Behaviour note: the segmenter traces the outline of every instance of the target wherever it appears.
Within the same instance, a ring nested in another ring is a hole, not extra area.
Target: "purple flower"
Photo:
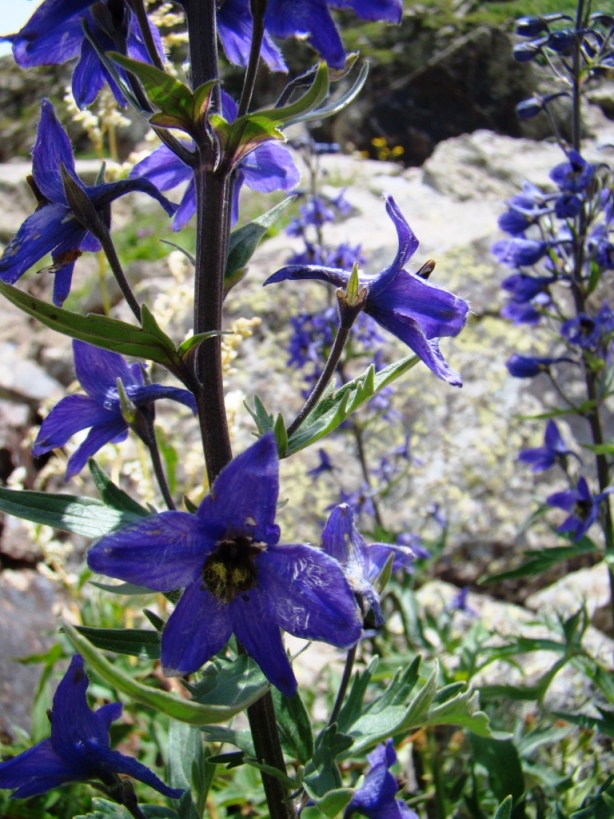
[[[290,153],[284,146],[268,142],[258,146],[239,162],[236,171],[232,209],[232,222],[236,223],[239,215],[238,204],[240,189],[243,183],[253,190],[264,193],[279,189],[288,190],[295,187],[301,177]],[[173,229],[177,231],[183,228],[196,212],[196,194],[192,169],[166,146],[162,145],[146,158],[135,165],[129,177],[147,180],[161,191],[169,190],[183,183],[188,183],[173,222]],[[222,91],[222,105],[224,117],[231,123],[237,116],[237,105],[228,94]],[[181,140],[187,149],[193,146],[189,143]]]
[[[399,789],[395,777],[388,771],[398,760],[392,743],[392,739],[388,739],[385,744],[378,745],[367,757],[370,767],[365,777],[362,787],[356,790],[344,814],[344,819],[348,818],[357,813],[372,819],[418,819],[418,815],[401,800],[394,798]]]
[[[532,449],[523,450],[519,455],[519,460],[524,463],[532,466],[532,471],[538,473],[546,470],[558,463],[564,465],[566,462],[567,455],[574,455],[566,446],[556,424],[553,420],[549,420],[546,427],[544,442],[544,446]]]
[[[75,340],[73,346],[76,374],[87,395],[77,394],[65,397],[57,404],[43,422],[32,450],[35,457],[62,446],[74,435],[83,430],[90,428],[87,438],[69,458],[65,477],[67,481],[83,469],[88,459],[107,443],[118,443],[126,438],[129,426],[128,421],[123,417],[118,384],[119,380],[127,397],[138,413],[152,412],[154,401],[163,398],[171,398],[197,412],[193,394],[186,390],[154,384],[146,384],[143,369],[140,363],[128,364],[121,355]]]
[[[224,647],[233,632],[267,677],[286,696],[294,696],[297,684],[281,639],[280,627],[299,638],[320,640],[349,649],[360,638],[361,622],[353,594],[335,559],[308,545],[279,545],[280,531],[274,520],[279,491],[279,463],[275,438],[270,432],[233,460],[218,476],[209,495],[203,500],[195,514],[172,511],[154,515],[98,541],[88,555],[88,565],[93,571],[165,592],[184,587],[184,591],[161,636],[161,659],[167,675],[192,674]]]
[[[83,21],[87,22],[91,34],[101,49],[105,51],[118,51],[138,61],[151,63],[138,23],[128,3],[105,0],[94,3],[90,0],[45,0],[36,10],[24,27],[17,33],[1,38],[12,43],[14,57],[18,65],[23,68],[64,63],[74,58],[78,58],[72,77],[72,92],[78,107],[83,108],[92,103],[104,85],[108,83],[119,105],[126,105],[126,99],[99,58],[94,48],[84,34]],[[158,30],[150,24],[150,30],[160,56],[164,57]],[[125,73],[118,69],[125,79]]]
[[[507,266],[514,267],[531,266],[537,263],[546,253],[549,246],[548,242],[529,239],[517,236],[510,239],[500,240],[494,243],[491,248],[491,252],[497,261]]]
[[[456,336],[465,324],[468,306],[465,301],[419,277],[403,270],[403,266],[415,252],[418,246],[418,241],[397,206],[392,197],[386,197],[386,209],[395,226],[398,237],[398,251],[393,263],[378,274],[370,277],[360,276],[360,288],[367,290],[364,311],[411,348],[437,376],[455,386],[463,385],[460,376],[451,369],[441,354],[438,341],[440,337]],[[338,288],[346,288],[351,274],[348,270],[315,265],[284,267],[266,280],[264,285],[289,280],[316,279],[334,285]]]
[[[461,611],[470,616],[475,617],[479,616],[478,612],[468,604],[469,587],[463,586],[457,593],[449,604],[445,608],[446,611]]]
[[[572,193],[577,193],[585,191],[593,178],[595,170],[594,166],[586,162],[576,150],[569,151],[567,161],[558,165],[551,171],[549,175],[552,181],[559,187],[561,191]]]
[[[571,344],[576,345],[584,349],[595,351],[602,346],[604,341],[614,330],[614,313],[606,301],[600,309],[597,316],[590,316],[585,313],[580,313],[575,317],[564,322],[561,326],[561,335]]]
[[[385,567],[389,559],[393,557],[393,570],[409,567],[413,567],[414,555],[410,548],[395,545],[378,543],[367,545],[354,523],[354,514],[351,507],[346,503],[338,505],[332,512],[322,532],[322,546],[325,552],[333,557],[344,569],[345,574],[353,590],[373,611],[376,625],[380,625],[384,622],[378,595],[373,585]]]
[[[547,291],[548,287],[557,280],[557,276],[541,277],[536,277],[522,273],[518,273],[508,277],[502,282],[501,287],[509,293],[513,301],[519,303],[523,303],[528,302]]]
[[[325,473],[332,473],[335,469],[335,468],[327,452],[322,448],[318,449],[319,464],[315,467],[306,473],[314,479]]]
[[[427,560],[431,558],[431,553],[423,544],[422,538],[418,535],[410,531],[399,533],[396,540],[398,546],[409,548],[414,555],[414,559]],[[405,566],[406,571],[412,571],[413,567]],[[445,529],[446,524],[444,520],[443,525]]]
[[[587,532],[598,517],[599,506],[614,489],[614,487],[610,487],[600,494],[595,496],[591,494],[585,478],[581,476],[578,480],[577,488],[561,492],[555,493],[547,498],[546,503],[551,506],[562,509],[570,514],[564,522],[556,530],[561,533],[572,533],[575,541],[580,540]]]
[[[166,786],[156,775],[138,761],[110,748],[109,729],[112,722],[121,716],[122,703],[110,703],[93,712],[88,706],[86,696],[89,681],[84,671],[84,663],[80,655],[75,655],[53,698],[53,705],[50,715],[52,735],[30,749],[0,764],[0,789],[17,789],[12,798],[24,798],[39,795],[70,782],[100,779],[107,785],[119,784],[118,774],[125,774],[141,781],[168,797],[178,799],[184,791]]]
[[[269,0],[264,19],[266,34],[283,39],[294,37],[307,38],[307,42],[334,68],[343,68],[345,61],[345,51],[328,7],[352,9],[359,17],[367,20],[399,23],[402,15],[402,0]],[[233,62],[243,65],[247,64],[251,39],[252,26],[248,0],[227,0],[218,15],[219,32],[227,56]],[[283,59],[270,51],[265,51],[264,58],[268,65],[275,70],[284,70]],[[266,39],[264,48],[269,49],[273,42]]]
[[[61,165],[76,184],[85,192],[101,218],[108,225],[110,221],[110,203],[121,196],[134,191],[141,191],[155,198],[171,216],[176,208],[147,180],[129,180],[86,186],[77,177],[69,138],[57,119],[52,104],[44,98],[41,105],[41,117],[33,153],[33,179],[39,207],[23,224],[5,250],[0,262],[0,280],[14,284],[23,274],[48,253],[52,255],[53,264],[50,270],[55,274],[53,300],[60,307],[69,293],[75,261],[85,251],[100,250],[100,243],[76,218],[67,200],[61,173]]]

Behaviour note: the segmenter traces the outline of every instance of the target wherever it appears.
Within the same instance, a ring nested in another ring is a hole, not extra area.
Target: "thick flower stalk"
[[[75,655],[54,696],[51,713],[51,736],[30,749],[0,765],[0,788],[16,789],[12,796],[21,799],[41,794],[70,782],[101,780],[107,794],[122,802],[122,782],[117,775],[123,774],[143,782],[168,797],[178,799],[184,791],[168,787],[153,772],[136,760],[110,748],[109,733],[110,724],[121,716],[122,704],[117,702],[105,705],[93,712],[88,705],[86,695],[89,682],[81,655]]]
[[[274,436],[268,433],[224,468],[195,514],[163,512],[101,539],[87,555],[91,570],[166,593],[179,587],[185,589],[162,634],[161,656],[166,675],[192,674],[223,648],[233,632],[249,654],[256,660],[269,680],[289,698],[296,692],[297,683],[283,645],[280,627],[299,638],[324,641],[345,649],[355,645],[361,633],[361,620],[354,596],[337,561],[323,552],[305,544],[279,545],[280,531],[274,520],[279,490],[278,457]]]

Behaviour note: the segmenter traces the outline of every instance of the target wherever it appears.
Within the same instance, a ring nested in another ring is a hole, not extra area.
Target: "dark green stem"
[[[100,241],[103,250],[111,268],[111,270],[126,301],[139,323],[141,323],[141,308],[129,284],[124,272],[109,231],[100,219],[101,230],[96,233],[96,238]]]
[[[149,23],[145,7],[143,0],[129,0],[129,4],[136,15],[147,52],[154,66],[163,71],[164,66],[154,42]]]
[[[227,254],[232,194],[232,178],[200,166],[194,169],[197,204],[197,235],[194,310],[194,333],[220,332],[222,324],[223,278]],[[195,359],[195,371],[197,383],[196,399],[209,481],[211,486],[219,473],[232,458],[232,453],[226,416],[221,355],[221,338],[219,334],[206,340],[199,346]]]
[[[250,48],[250,53],[242,90],[240,102],[238,110],[238,118],[248,113],[249,107],[253,93],[260,60],[260,54],[264,33],[264,15],[266,10],[267,0],[251,0],[250,6],[253,24],[252,36]]]
[[[572,138],[574,150],[580,152],[581,134],[581,91],[580,86],[581,64],[580,32],[583,26],[584,14],[584,0],[578,0],[576,11],[575,26],[575,31],[576,35],[573,47],[572,66]]]
[[[168,484],[165,472],[162,463],[153,420],[150,413],[148,413],[145,421],[147,438],[144,442],[148,448],[157,482],[168,509],[173,510],[176,508]]]
[[[347,690],[352,674],[357,651],[357,643],[348,651],[341,682],[328,723],[329,726],[336,722],[340,713]]]
[[[269,691],[248,709],[247,713],[257,758],[261,762],[265,762],[281,771],[285,772],[286,768],[278,732],[273,700]],[[285,785],[277,778],[263,772],[262,779],[268,806],[270,819],[296,819],[296,810]]]
[[[351,325],[349,326],[340,326],[336,336],[327,361],[323,371],[311,394],[304,405],[288,428],[288,436],[291,436],[300,426],[314,408],[325,390],[334,374],[343,352],[351,331]]]

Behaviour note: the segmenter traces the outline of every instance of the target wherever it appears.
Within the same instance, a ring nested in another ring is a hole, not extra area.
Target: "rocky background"
[[[547,186],[549,169],[561,160],[560,149],[544,140],[545,124],[520,125],[513,106],[542,82],[534,68],[512,63],[510,37],[497,27],[434,29],[410,14],[393,42],[384,42],[376,53],[372,81],[358,104],[317,132],[317,138],[340,141],[348,153],[324,158],[328,186],[346,189],[353,213],[326,234],[329,242],[361,242],[370,272],[380,270],[396,253],[396,237],[380,195],[392,193],[422,243],[415,257],[416,267],[431,257],[438,261],[432,280],[471,301],[469,326],[458,339],[441,344],[446,358],[465,378],[462,391],[438,382],[422,364],[402,378],[396,405],[412,438],[415,466],[393,523],[416,529],[430,504],[438,502],[450,521],[447,546],[431,570],[434,578],[417,592],[422,605],[442,608],[461,586],[471,586],[470,604],[489,626],[505,630],[531,629],[532,611],[572,610],[586,600],[595,624],[589,635],[592,649],[611,665],[614,642],[599,629],[608,597],[604,567],[569,566],[565,577],[552,576],[547,590],[525,581],[484,588],[476,583],[481,574],[497,572],[519,561],[523,548],[556,544],[546,526],[520,536],[520,527],[537,500],[560,487],[547,475],[536,484],[530,472],[516,463],[518,449],[541,443],[543,425],[518,420],[555,404],[555,396],[538,381],[529,385],[509,377],[504,363],[513,352],[539,353],[546,340],[500,320],[500,282],[507,273],[492,262],[488,247],[498,237],[496,218],[524,179]],[[42,651],[53,641],[59,612],[70,613],[73,589],[85,545],[4,516],[0,533],[0,730],[10,735],[15,725],[26,727],[37,674],[12,659]],[[74,381],[70,341],[43,329],[7,303],[0,326],[0,481],[9,485],[91,493],[86,475],[63,487],[63,454],[34,463],[28,450],[42,417]],[[237,349],[227,397],[238,451],[250,442],[254,424],[241,404],[257,391],[270,412],[291,414],[299,381],[288,372],[279,344],[287,334],[288,315],[324,304],[323,289],[317,286],[271,292],[260,287],[265,277],[282,265],[297,243],[282,232],[263,244],[252,261],[248,280],[229,297],[229,319],[256,318],[262,322]],[[7,59],[0,61],[0,243],[6,243],[34,206],[26,181],[41,92],[61,101],[65,73],[44,69],[24,75]],[[158,244],[157,236],[177,240],[149,201],[138,196],[118,202],[113,216],[137,296],[160,309],[177,338],[191,329],[174,318],[174,310],[184,309],[190,286],[180,260]],[[282,531],[288,542],[308,527],[334,497],[335,487],[323,481],[310,485],[307,500],[301,500],[307,471],[317,463],[312,451],[283,463],[282,480],[288,503],[281,514]],[[614,162],[614,93],[611,85],[595,90],[586,112],[586,158]],[[198,445],[196,424],[182,416],[180,429],[162,412],[162,427],[179,449],[179,479],[198,480]],[[96,259],[79,260],[72,306],[99,311],[102,304]],[[128,445],[123,479],[155,500],[136,446]],[[375,156],[374,137],[403,148],[402,163],[360,159],[359,150]],[[135,122],[120,134],[120,153],[126,158],[144,136],[143,125]],[[50,294],[50,275],[30,273],[20,284],[39,296]],[[551,693],[560,708],[579,692],[563,677]],[[120,458],[111,447],[100,460],[117,481]],[[260,197],[245,200],[245,212],[255,216],[265,208]],[[77,123],[71,132],[77,151],[87,150],[87,142]],[[525,670],[532,675],[549,666],[552,658],[545,654]],[[328,657],[316,647],[307,653],[309,669]],[[94,175],[100,163],[83,160],[78,167],[84,175]],[[331,445],[331,455],[344,464],[343,444]],[[271,78],[264,78],[261,94],[270,91]],[[389,356],[405,354],[390,342]],[[581,441],[586,431],[572,429]]]

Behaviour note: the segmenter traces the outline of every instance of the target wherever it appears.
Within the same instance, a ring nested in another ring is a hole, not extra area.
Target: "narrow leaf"
[[[15,490],[0,488],[0,511],[27,520],[90,538],[97,538],[115,531],[139,520],[143,516],[127,510],[121,511],[106,505],[97,499],[25,490]]]
[[[141,629],[112,629],[81,627],[77,627],[78,632],[86,637],[95,647],[102,650],[130,656],[144,657],[155,660],[160,658],[160,635],[157,631]]]
[[[236,275],[245,268],[256,248],[270,227],[275,223],[290,204],[296,199],[296,194],[288,197],[265,213],[250,223],[233,231],[230,236],[228,256],[224,276],[225,293],[241,279]]]
[[[108,660],[75,628],[63,621],[62,629],[74,647],[102,679],[136,701],[151,707],[155,710],[166,714],[173,719],[193,725],[207,725],[225,721],[247,707],[263,693],[253,690],[245,700],[237,700],[231,705],[207,705],[182,698],[143,684],[120,671],[117,666]]]
[[[0,282],[0,293],[16,306],[48,327],[67,336],[81,340],[99,347],[133,357],[155,361],[180,377],[183,369],[181,360],[172,343],[168,343],[160,330],[147,331],[132,324],[100,315],[90,314],[83,316],[40,300],[4,282]]]

